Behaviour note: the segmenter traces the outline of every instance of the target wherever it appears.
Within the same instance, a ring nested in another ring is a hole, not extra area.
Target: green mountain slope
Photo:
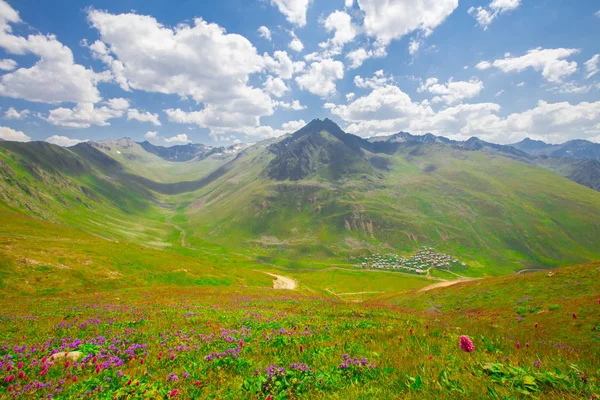
[[[188,198],[190,203],[186,211],[188,228],[200,237],[234,247],[247,248],[279,262],[289,261],[291,265],[309,264],[314,257],[346,260],[350,256],[370,251],[379,253],[412,252],[424,245],[455,255],[472,265],[471,274],[493,273],[530,267],[550,266],[595,260],[600,257],[597,239],[600,235],[600,194],[545,170],[488,152],[466,150],[438,143],[397,143],[392,154],[387,154],[367,145],[362,146],[362,139],[350,135],[330,146],[325,138],[335,137],[326,123],[321,130],[312,127],[308,133],[296,134],[273,146],[248,152],[232,163],[230,172]],[[326,173],[330,167],[320,156],[323,152],[336,161],[337,174]],[[385,168],[373,168],[371,158],[376,158]],[[360,174],[354,173],[356,164],[365,168]]]

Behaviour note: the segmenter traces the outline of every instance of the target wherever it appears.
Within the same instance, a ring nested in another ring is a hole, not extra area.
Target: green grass
[[[43,397],[51,393],[58,398],[216,398],[283,399],[324,398],[435,399],[476,398],[516,399],[521,398],[566,399],[594,398],[599,392],[600,345],[598,303],[600,264],[558,269],[551,278],[544,273],[487,279],[423,293],[411,291],[359,303],[302,292],[295,293],[232,287],[155,286],[143,288],[44,296],[42,308],[38,297],[0,300],[2,379],[0,383],[0,396]],[[459,349],[459,336],[468,334],[476,349],[470,354]],[[56,351],[82,352],[75,362],[50,357]],[[34,388],[28,382],[55,382],[53,387]],[[345,357],[358,362],[343,368]]]

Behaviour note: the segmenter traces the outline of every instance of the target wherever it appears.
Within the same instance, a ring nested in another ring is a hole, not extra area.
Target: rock
[[[65,359],[74,362],[76,361],[83,356],[83,353],[79,351],[75,351],[71,352],[60,352],[55,354],[50,357],[51,359],[56,360]]]

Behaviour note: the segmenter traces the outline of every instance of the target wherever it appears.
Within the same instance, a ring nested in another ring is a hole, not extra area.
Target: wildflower
[[[410,328],[410,334],[412,335],[414,332],[412,328]]]
[[[430,360],[433,359],[433,355],[430,355],[429,358]]]
[[[3,380],[8,383],[14,380],[15,378],[14,374],[10,374],[12,375],[9,375]]]
[[[178,380],[178,376],[173,372],[171,372],[168,376],[167,380],[169,381],[173,381],[177,382]]]
[[[519,343],[517,343],[516,346],[517,349],[521,349],[521,344]]]
[[[465,335],[464,335],[460,337],[460,348],[464,351],[469,353],[474,352],[475,348],[473,343],[469,337]]]
[[[18,373],[18,377],[19,379],[23,379],[25,377],[25,373],[23,371],[19,371]]]
[[[538,328],[538,323],[535,323],[534,327],[537,328]]]
[[[537,369],[538,368],[541,366],[541,362],[538,360],[537,359],[534,363],[534,365]]]
[[[299,350],[301,352],[303,352],[304,349],[303,345],[300,345]]]
[[[575,320],[577,317],[576,313],[572,313],[572,316]]]
[[[177,396],[178,392],[179,393],[177,389],[175,389],[169,392],[169,397],[173,397]]]
[[[22,369],[23,367],[23,362],[19,362],[17,365],[17,367],[18,369]]]
[[[197,385],[197,387],[201,385],[201,381],[200,380],[196,380],[194,384],[196,387]]]
[[[526,346],[528,348],[530,346],[528,342],[527,341]]]

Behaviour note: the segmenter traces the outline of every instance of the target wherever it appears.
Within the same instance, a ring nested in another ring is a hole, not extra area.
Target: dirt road
[[[464,278],[466,279],[462,279],[450,281],[446,281],[440,282],[424,287],[417,292],[425,292],[433,289],[447,287],[452,286],[459,283],[467,282],[479,279],[479,278],[470,279],[468,278]]]
[[[275,278],[273,281],[273,289],[280,290],[296,290],[298,285],[296,280],[295,280],[291,278],[265,272],[265,274],[269,275]]]

